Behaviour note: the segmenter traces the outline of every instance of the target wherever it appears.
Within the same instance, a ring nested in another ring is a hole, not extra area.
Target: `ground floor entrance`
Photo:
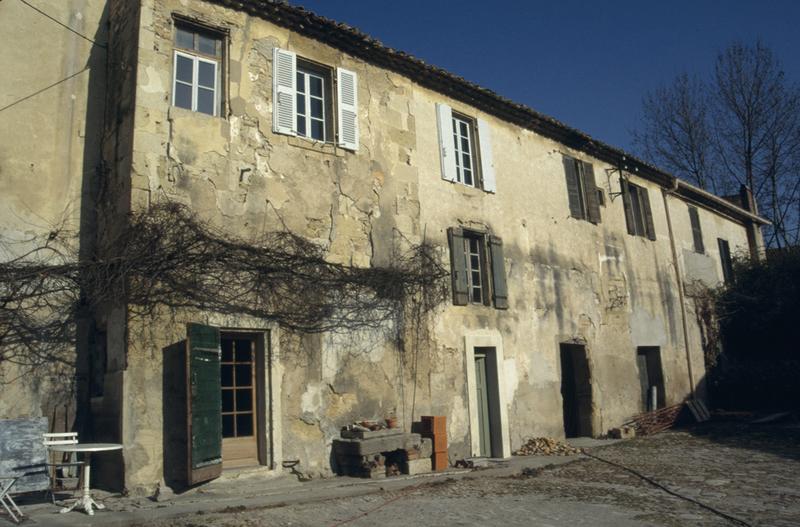
[[[220,375],[222,435],[222,459],[224,468],[261,464],[259,453],[259,437],[265,437],[258,432],[262,428],[259,395],[264,392],[264,376],[257,374],[259,364],[263,364],[263,355],[258,348],[256,336],[251,334],[222,331],[220,337],[221,352]]]
[[[561,390],[563,410],[563,420],[565,437],[592,436],[592,398],[590,369],[585,345],[561,343],[560,348],[561,380]]]

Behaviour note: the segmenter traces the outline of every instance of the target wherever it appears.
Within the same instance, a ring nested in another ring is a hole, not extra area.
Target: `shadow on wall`
[[[186,489],[188,446],[185,378],[186,380],[186,341],[184,340],[163,348],[162,387],[162,405],[163,425],[162,436],[163,458],[163,475],[166,485],[177,492]]]

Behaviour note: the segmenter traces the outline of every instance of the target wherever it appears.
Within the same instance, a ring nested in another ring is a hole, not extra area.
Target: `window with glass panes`
[[[256,421],[255,412],[255,342],[245,338],[222,338],[221,343],[221,394],[222,434],[223,438],[241,437],[249,437],[255,434]]]
[[[474,129],[472,121],[454,114],[452,118],[456,166],[457,181],[466,185],[475,187],[478,186],[477,177],[475,173],[474,138]]]
[[[320,72],[305,68],[298,62],[296,83],[297,89],[297,135],[321,141],[327,141],[326,111],[329,88],[326,76]]]
[[[223,40],[221,35],[183,24],[176,24],[174,59],[173,105],[190,110],[215,116],[220,114],[220,76]]]
[[[464,240],[467,277],[468,287],[470,302],[480,304],[484,304],[484,295],[483,264],[484,260],[483,237],[479,236],[465,235]]]

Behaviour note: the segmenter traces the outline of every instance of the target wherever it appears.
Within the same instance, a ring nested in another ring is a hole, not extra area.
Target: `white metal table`
[[[67,507],[62,508],[59,512],[64,513],[74,510],[76,508],[82,508],[88,515],[94,515],[93,507],[100,510],[106,507],[102,504],[97,502],[92,498],[90,490],[90,468],[91,454],[95,452],[113,451],[122,449],[124,445],[111,443],[81,443],[77,444],[53,445],[49,449],[56,452],[75,452],[85,454],[82,477],[83,483],[82,495],[74,503]]]

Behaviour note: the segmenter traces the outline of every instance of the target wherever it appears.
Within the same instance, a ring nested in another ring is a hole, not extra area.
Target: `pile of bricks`
[[[513,452],[514,455],[519,456],[541,455],[556,456],[566,456],[580,454],[582,450],[569,445],[552,438],[541,437],[528,439],[520,448]]]
[[[333,452],[339,474],[359,477],[378,478],[400,474],[416,474],[430,472],[433,449],[432,441],[415,433],[409,434],[399,429],[381,429],[372,431],[354,430],[342,430],[342,438],[333,440]]]

